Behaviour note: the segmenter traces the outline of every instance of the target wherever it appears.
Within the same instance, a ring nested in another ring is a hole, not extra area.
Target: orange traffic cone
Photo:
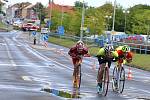
[[[128,80],[132,80],[133,77],[132,74],[131,68],[129,68],[128,77],[127,78]]]

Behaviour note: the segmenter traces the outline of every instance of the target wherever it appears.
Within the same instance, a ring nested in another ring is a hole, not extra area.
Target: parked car
[[[32,23],[27,23],[22,25],[22,30],[25,31],[29,31],[33,25]]]
[[[48,28],[41,28],[41,33],[46,34],[49,32]]]
[[[13,27],[21,28],[21,27],[23,23],[22,21],[18,20],[13,23]]]

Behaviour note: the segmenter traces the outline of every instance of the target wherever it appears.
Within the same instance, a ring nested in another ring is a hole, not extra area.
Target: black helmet
[[[113,51],[114,49],[113,45],[107,44],[108,45],[104,46],[104,49],[106,53],[109,52]]]

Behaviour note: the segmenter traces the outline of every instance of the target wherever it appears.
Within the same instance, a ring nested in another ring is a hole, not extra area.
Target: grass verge
[[[7,27],[1,22],[0,23],[0,29],[3,29]]]
[[[133,57],[133,63],[132,61],[129,65],[128,63],[127,65],[141,69],[145,70],[150,71],[150,55],[140,54],[134,54]],[[70,48],[71,47],[76,43],[76,41],[65,39],[53,37],[50,37],[49,40],[49,42],[59,45]],[[89,50],[89,52],[93,55],[95,55],[96,52],[97,54],[98,48],[95,48],[91,47]],[[88,44],[87,46],[89,46]]]

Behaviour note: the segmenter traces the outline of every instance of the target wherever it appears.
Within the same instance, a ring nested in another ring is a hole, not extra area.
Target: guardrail
[[[113,41],[114,48],[115,47],[123,45],[129,45],[131,49],[131,51],[142,54],[150,54],[150,44],[148,45],[149,44],[140,43],[142,44],[132,43],[123,42]],[[99,47],[103,47],[106,41],[101,39],[95,39],[83,38],[83,41],[88,44],[90,43],[91,44],[97,45]],[[64,35],[60,36],[61,35],[54,33],[50,33],[52,34],[48,34],[51,36],[64,39],[69,39],[73,41],[78,41],[80,38],[81,37],[73,36]]]
[[[129,43],[119,42],[114,42],[116,41],[113,42],[115,46],[126,45],[130,46],[132,52],[133,51],[137,53],[144,54],[150,54],[150,45],[142,44]]]

